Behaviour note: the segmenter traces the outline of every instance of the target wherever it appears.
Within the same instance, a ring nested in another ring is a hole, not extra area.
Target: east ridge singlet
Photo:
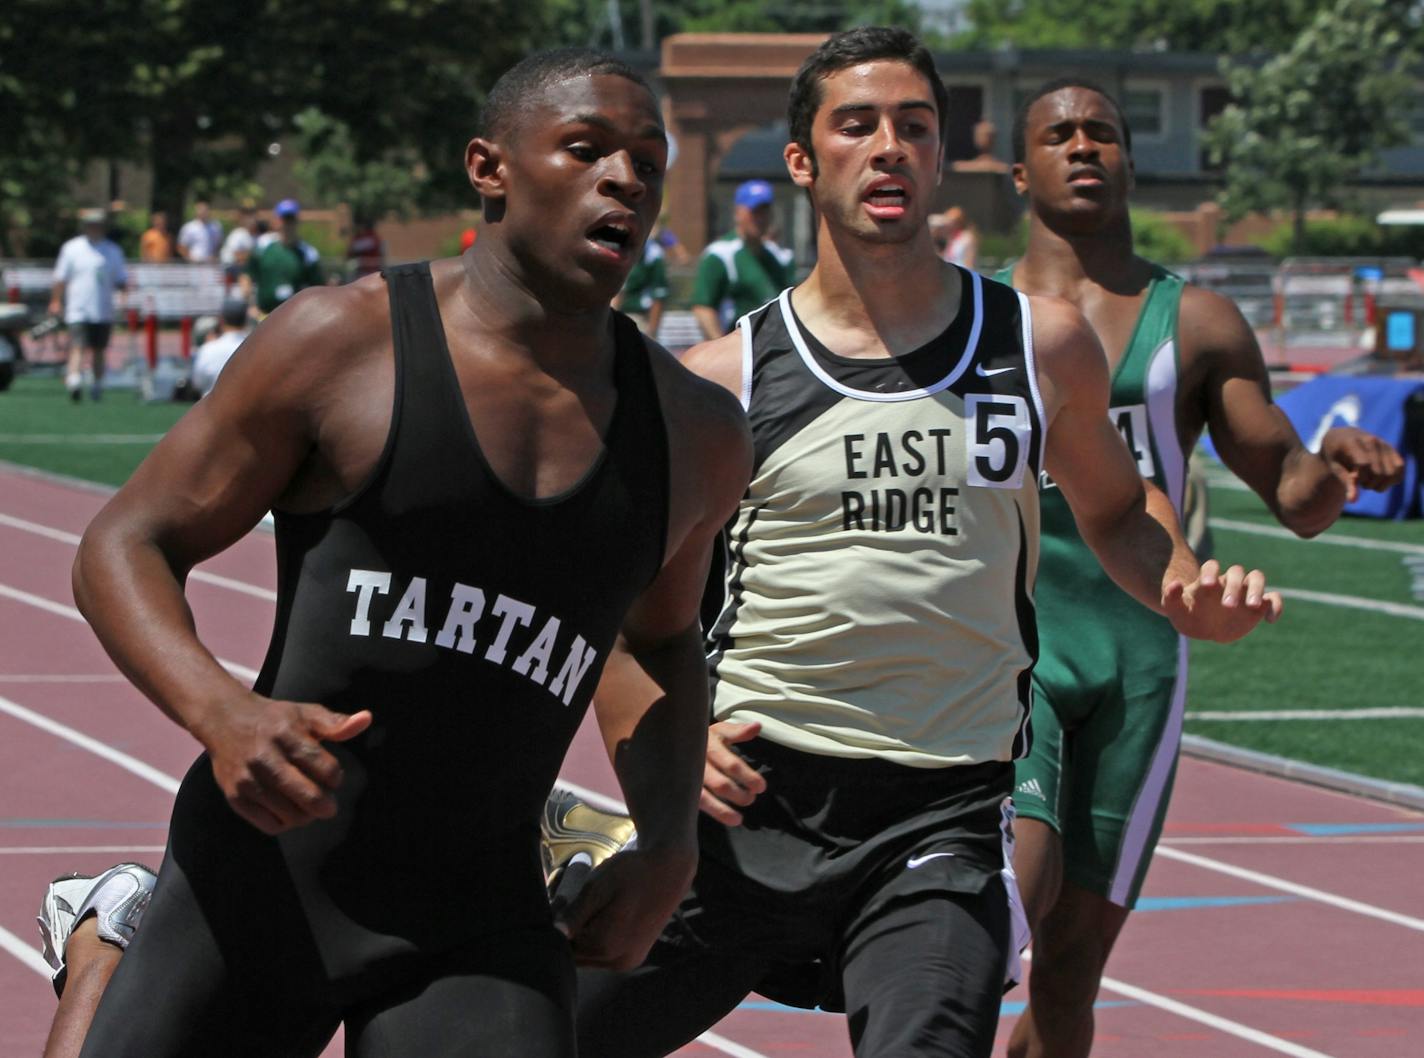
[[[538,858],[538,816],[629,606],[657,575],[665,546],[669,487],[666,433],[647,349],[632,322],[615,314],[617,399],[601,454],[588,452],[591,465],[582,479],[559,496],[531,501],[509,491],[484,458],[451,361],[427,263],[387,269],[395,354],[395,402],[386,445],[366,485],[330,510],[308,515],[277,514],[278,602],[273,638],[255,690],[274,699],[319,703],[339,712],[373,711],[372,728],[347,744],[328,744],[344,768],[337,818],[288,831],[277,841],[327,967],[338,976],[385,957],[448,948],[472,937],[549,918]],[[205,757],[184,783],[216,789]],[[213,825],[251,829],[222,803]]]
[[[941,335],[915,351],[889,358],[848,359],[824,347],[797,319],[790,291],[739,321],[743,342],[743,394],[755,440],[752,482],[728,531],[725,603],[710,633],[715,718],[762,722],[764,738],[803,752],[884,760],[925,768],[1010,760],[1026,752],[1031,670],[1037,650],[1033,597],[1039,530],[1037,482],[1045,435],[1027,298],[963,269],[960,312]]]

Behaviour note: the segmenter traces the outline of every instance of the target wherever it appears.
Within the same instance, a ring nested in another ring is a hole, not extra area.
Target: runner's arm
[[[1201,413],[1223,462],[1258,494],[1281,523],[1303,537],[1312,537],[1330,526],[1361,488],[1385,490],[1403,478],[1403,460],[1391,445],[1374,435],[1351,427],[1338,427],[1325,432],[1318,455],[1307,450],[1286,415],[1271,400],[1268,374],[1254,333],[1232,301],[1212,292],[1188,286],[1183,296],[1178,325],[1185,357],[1198,362],[1204,379]]]
[[[1185,539],[1174,510],[1165,494],[1142,479],[1128,450],[1108,417],[1108,369],[1100,344],[1079,313],[1065,302],[1034,298],[1034,342],[1050,413],[1045,466],[1072,509],[1080,534],[1114,581],[1141,603],[1170,618],[1180,633],[1195,637],[1227,642],[1243,636],[1263,618],[1272,619],[1279,613],[1279,595],[1265,592],[1263,574],[1234,565],[1219,577],[1217,562],[1199,566]]]
[[[306,311],[296,304],[251,335],[226,369],[218,386],[170,431],[90,524],[78,549],[73,572],[75,599],[106,650],[133,684],[200,741],[212,756],[214,772],[235,811],[261,830],[273,833],[335,811],[327,792],[341,780],[335,760],[319,744],[319,739],[351,737],[370,721],[344,717],[308,703],[276,703],[256,695],[226,671],[199,640],[183,587],[191,567],[241,538],[281,498],[318,441],[319,407],[333,394],[320,375],[340,359],[328,345],[341,343],[347,327],[336,310]]]
[[[601,679],[593,703],[606,747],[638,833],[638,847],[603,863],[560,919],[581,965],[624,970],[639,965],[689,885],[697,862],[696,819],[709,707],[707,672],[698,617],[713,541],[744,492],[750,471],[750,441],[745,421],[734,402],[706,385],[696,384],[697,398],[707,406],[688,415],[665,403],[670,438],[681,438],[682,451],[671,453],[673,493],[669,500],[672,554],[649,589],[632,607]]]

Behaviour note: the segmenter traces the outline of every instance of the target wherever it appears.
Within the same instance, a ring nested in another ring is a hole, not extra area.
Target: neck
[[[1037,292],[1069,297],[1072,291],[1089,284],[1111,289],[1119,289],[1129,284],[1140,267],[1134,253],[1130,219],[1125,211],[1094,231],[1076,230],[1035,212],[1031,214],[1028,247],[1016,270],[1025,286]]]
[[[815,268],[796,292],[796,306],[811,325],[813,319],[828,330],[861,333],[874,339],[867,346],[883,346],[883,352],[894,354],[908,352],[928,342],[946,328],[959,308],[960,279],[958,270],[939,261],[927,226],[922,225],[916,235],[904,243],[867,243],[842,230],[832,230],[823,217],[818,230],[818,259]]]
[[[609,297],[589,301],[588,295],[554,293],[537,282],[496,238],[481,239],[458,260],[462,270],[459,299],[474,319],[478,329],[548,366],[596,366],[604,357],[590,357],[590,345],[599,345],[609,357],[612,352]]]

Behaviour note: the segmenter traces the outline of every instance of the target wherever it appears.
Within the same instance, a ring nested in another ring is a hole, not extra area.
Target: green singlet
[[[1030,756],[1018,762],[1014,798],[1019,815],[1052,825],[1063,837],[1066,879],[1123,907],[1134,907],[1160,832],[1175,775],[1186,692],[1186,645],[1167,620],[1143,607],[1111,580],[1078,533],[1072,514],[1060,491],[1046,477],[1041,480],[1042,543],[1036,598],[1041,653],[1034,671],[1035,700]],[[1177,321],[1184,281],[1155,264],[1133,335],[1112,375],[1109,413],[1145,477],[1163,489],[1181,512],[1189,456],[1181,448],[1174,419],[1179,371]],[[1012,285],[1011,266],[994,276]]]

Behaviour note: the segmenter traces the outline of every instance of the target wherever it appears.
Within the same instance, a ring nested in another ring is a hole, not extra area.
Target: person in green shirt
[[[734,232],[706,246],[699,261],[692,299],[692,310],[706,339],[711,340],[728,332],[736,319],[773,299],[794,281],[793,254],[767,237],[771,226],[773,193],[771,185],[763,180],[750,180],[739,185],[734,197]]]
[[[280,236],[265,243],[260,242],[249,258],[243,286],[244,293],[250,295],[254,288],[257,309],[263,315],[268,314],[297,291],[312,286],[321,285],[324,281],[318,251],[298,236],[299,205],[295,199],[284,199],[273,209],[281,225]]]
[[[656,338],[669,288],[666,267],[666,255],[654,232],[646,241],[640,259],[633,267],[618,297],[614,299],[614,307],[628,314],[648,336]]]

